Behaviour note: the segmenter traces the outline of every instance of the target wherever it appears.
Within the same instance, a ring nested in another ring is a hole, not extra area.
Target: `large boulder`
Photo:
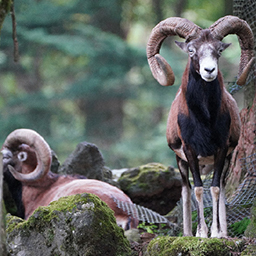
[[[52,202],[48,207],[39,207],[27,221],[21,219],[10,215],[7,218],[7,237],[8,255],[13,256],[56,256],[107,256],[130,255],[131,250],[128,240],[125,238],[123,230],[117,226],[113,211],[102,201],[97,196],[90,194],[83,194],[60,198],[58,201]]]
[[[112,173],[110,169],[104,165],[104,160],[102,155],[100,151],[96,145],[85,141],[78,144],[76,148],[68,157],[63,164],[59,167],[59,163],[56,154],[52,151],[52,160],[51,171],[60,174],[68,174],[77,176],[79,178],[97,179],[111,184],[112,185],[119,187],[119,184],[113,180]]]
[[[61,166],[58,171],[59,173],[72,174],[79,174],[84,176],[90,179],[104,180],[104,172],[103,174],[104,166],[104,160],[102,155],[96,145],[84,141],[84,142],[79,143],[76,148],[69,156]]]
[[[175,207],[177,202],[181,197],[181,188],[182,184],[181,180],[180,175],[175,172],[174,168],[165,166],[159,163],[150,163],[145,165],[138,167],[130,169],[122,174],[118,181],[121,189],[129,196],[134,203],[138,204],[151,209],[163,215],[168,213]]]

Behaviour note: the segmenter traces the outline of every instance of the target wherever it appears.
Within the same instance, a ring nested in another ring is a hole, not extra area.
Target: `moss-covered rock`
[[[151,163],[134,168],[124,172],[121,176],[118,181],[122,190],[131,198],[133,202],[138,204],[149,208],[161,214],[166,214],[170,211],[175,207],[176,203],[181,197],[181,180],[179,174],[176,173],[172,167],[167,167],[159,163]]]
[[[7,220],[7,240],[9,255],[44,256],[58,256],[56,255],[71,256],[73,255],[78,256],[108,256],[130,255],[131,251],[129,243],[125,237],[122,229],[118,227],[112,210],[96,196],[91,194],[83,194],[60,198],[58,201],[52,202],[48,207],[39,207],[27,221],[8,215]]]
[[[252,244],[248,245],[246,249],[241,253],[241,256],[255,256],[256,250],[256,244]]]
[[[211,238],[184,237],[169,237],[158,237],[154,239],[150,242],[144,255],[145,256],[178,256],[176,255],[183,256],[229,256],[231,251],[235,253],[236,252],[241,252],[241,248],[239,247],[239,243],[225,239]]]

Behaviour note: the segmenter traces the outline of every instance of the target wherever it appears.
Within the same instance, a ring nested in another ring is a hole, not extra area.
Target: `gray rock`
[[[104,160],[102,155],[96,145],[86,142],[82,142],[78,144],[76,148],[70,155],[62,165],[59,169],[58,173],[71,174],[79,174],[84,176],[90,179],[104,180],[103,167],[104,169]]]
[[[58,158],[56,154],[52,149],[51,152],[52,160],[51,167],[51,171],[54,173],[58,173],[58,171],[60,164]]]
[[[137,243],[141,242],[140,233],[139,234],[139,229],[130,229],[125,231],[125,235],[129,242],[131,243],[133,242],[137,242]]]
[[[7,220],[7,240],[8,252],[10,256],[67,256],[117,256],[130,255],[131,251],[128,240],[125,238],[123,230],[117,226],[115,218],[111,209],[96,196],[89,194],[82,194],[61,198],[57,201],[53,202],[47,207],[39,207],[30,218],[26,221],[19,218],[8,215]]]
[[[118,180],[120,187],[131,199],[135,203],[153,210],[163,215],[164,215],[171,211],[175,207],[177,202],[181,197],[181,188],[182,184],[181,180],[180,175],[175,173],[174,168],[165,166],[159,163],[152,163],[134,168],[124,172]]]

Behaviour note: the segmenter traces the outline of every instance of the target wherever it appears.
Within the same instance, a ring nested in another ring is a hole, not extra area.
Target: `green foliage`
[[[245,231],[247,227],[250,223],[250,219],[246,217],[247,218],[245,218],[240,221],[233,223],[230,227],[232,231],[233,236],[235,236],[239,237],[244,234]]]
[[[140,222],[137,228],[142,230],[146,232],[151,234],[155,234],[163,236],[168,235],[169,228],[168,227],[165,223],[156,224],[152,223],[148,223],[142,222],[141,224]]]
[[[0,77],[1,81],[0,92],[0,141],[1,143],[12,130],[23,127],[34,129],[44,137],[59,157],[62,162],[80,141],[85,140],[96,144],[103,153],[106,164],[113,168],[132,167],[150,162],[161,162],[166,165],[176,165],[174,154],[168,147],[165,137],[166,121],[169,108],[177,90],[186,62],[187,56],[178,49],[175,50],[173,42],[164,42],[161,53],[172,66],[176,77],[175,85],[169,88],[161,87],[153,78],[148,66],[146,55],[146,45],[149,34],[156,21],[155,7],[151,1],[103,0],[98,1],[80,0],[69,1],[57,0],[47,0],[39,1],[25,0],[15,2],[15,7],[20,55],[19,63],[14,64],[12,58],[12,30],[11,17],[7,17],[1,32],[0,57]],[[171,0],[171,4],[167,1],[162,1],[161,8],[165,17],[174,16],[173,6],[179,3],[175,0]],[[202,4],[209,11],[213,10],[207,4],[197,0],[196,5]],[[219,0],[218,6],[224,2]],[[189,2],[187,6],[193,4]]]
[[[143,222],[139,224],[137,228],[144,230],[148,233],[154,234],[154,231],[157,230],[158,227],[156,227],[158,226],[152,223],[147,224],[144,222]]]

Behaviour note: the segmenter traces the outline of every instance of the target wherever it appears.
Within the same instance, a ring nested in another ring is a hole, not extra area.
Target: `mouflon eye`
[[[27,160],[27,152],[20,152],[18,155],[18,159],[23,162],[23,161]]]
[[[194,48],[190,47],[188,47],[188,52],[191,58],[195,53],[196,52]]]

